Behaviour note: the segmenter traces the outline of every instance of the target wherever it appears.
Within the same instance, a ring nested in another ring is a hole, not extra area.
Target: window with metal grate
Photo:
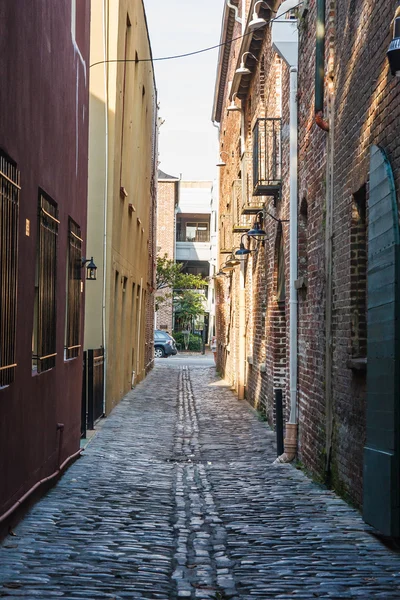
[[[80,342],[81,324],[81,284],[82,262],[82,241],[80,228],[70,217],[69,222],[68,245],[67,270],[66,327],[65,338],[65,358],[70,359],[78,357],[80,353],[81,346]]]
[[[16,364],[16,315],[17,293],[18,239],[19,200],[20,190],[20,175],[15,162],[0,150],[0,288],[1,292],[0,299],[0,388],[9,385],[14,381]]]
[[[43,191],[39,189],[39,206],[37,246],[36,257],[35,292],[34,307],[34,322],[32,340],[32,359],[33,369],[40,373],[54,367],[56,363],[56,290],[57,268],[57,241],[59,224],[57,204]]]

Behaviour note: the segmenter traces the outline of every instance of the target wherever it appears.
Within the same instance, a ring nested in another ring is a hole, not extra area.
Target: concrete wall
[[[59,465],[79,449],[80,435],[82,379],[82,352],[77,358],[64,361],[66,298],[66,265],[68,241],[68,216],[80,225],[84,239],[83,253],[86,245],[87,153],[88,133],[89,30],[90,6],[89,0],[60,0],[55,11],[53,0],[22,0],[18,2],[1,2],[0,9],[1,82],[0,147],[16,163],[21,175],[21,184],[19,216],[16,363],[14,382],[0,391],[0,517],[40,480],[53,474]],[[59,218],[56,297],[57,301],[56,345],[56,367],[38,374],[32,370],[32,339],[37,235],[38,229],[38,191],[40,187],[58,204]],[[57,428],[58,422],[65,424],[62,438]],[[80,340],[83,345],[83,327]]]
[[[149,353],[147,346],[152,345],[146,325],[149,319],[146,313],[152,306],[148,296],[153,293],[154,245],[152,230],[154,222],[153,208],[155,200],[155,182],[156,90],[151,62],[141,62],[137,60],[149,58],[151,53],[142,0],[122,0],[106,5],[106,58],[124,57],[131,62],[108,63],[105,70],[102,64],[91,67],[91,97],[92,111],[89,174],[89,208],[92,218],[88,239],[94,250],[99,252],[98,284],[93,286],[86,305],[87,326],[86,348],[106,343],[106,410],[108,413],[131,387],[133,370],[136,382],[144,377]],[[92,21],[91,63],[104,60],[103,19],[97,18]],[[105,133],[107,115],[108,125],[108,168],[105,170],[106,148],[101,146]],[[102,1],[96,3],[96,16],[102,13]],[[100,298],[105,307],[105,314],[101,316]],[[105,89],[103,80],[106,74],[108,81]]]

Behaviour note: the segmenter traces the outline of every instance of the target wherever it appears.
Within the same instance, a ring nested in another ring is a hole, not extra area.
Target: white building
[[[209,284],[206,290],[207,310],[205,317],[205,328],[208,341],[215,332],[215,305],[214,278],[216,270],[217,248],[217,211],[218,207],[217,188],[211,181],[180,181],[180,187],[179,200],[176,211],[176,242],[175,253],[176,261],[184,264],[183,272],[200,275],[209,278]]]

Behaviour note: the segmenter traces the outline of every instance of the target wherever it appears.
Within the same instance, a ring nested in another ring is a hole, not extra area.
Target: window
[[[188,222],[186,225],[186,241],[199,242],[209,242],[209,224],[206,222],[203,223],[199,222]]]
[[[56,355],[56,273],[58,225],[58,209],[56,203],[40,190],[39,195],[39,209],[36,260],[34,313],[34,322],[32,338],[32,352],[33,368],[39,373],[55,367]]]
[[[0,151],[0,288],[1,292],[0,305],[0,387],[11,384],[14,380],[16,361],[15,355],[16,327],[17,280],[18,248],[18,224],[20,180],[20,175],[15,163],[6,155]]]
[[[81,303],[81,284],[82,262],[82,254],[81,250],[82,246],[81,231],[78,225],[71,219],[69,219],[68,240],[67,275],[66,325],[65,340],[65,359],[71,359],[79,356],[81,347],[80,343]]]

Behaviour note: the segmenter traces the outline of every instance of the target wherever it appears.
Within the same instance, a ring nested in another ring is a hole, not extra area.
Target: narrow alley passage
[[[358,513],[329,491],[323,490],[293,466],[272,464],[275,457],[274,435],[263,422],[220,381],[210,363],[169,359],[159,361],[151,374],[117,406],[79,460],[66,473],[55,488],[36,505],[0,547],[0,597],[5,598],[140,599],[211,598],[222,600],[226,598],[400,598],[400,556],[380,543],[362,521]]]

